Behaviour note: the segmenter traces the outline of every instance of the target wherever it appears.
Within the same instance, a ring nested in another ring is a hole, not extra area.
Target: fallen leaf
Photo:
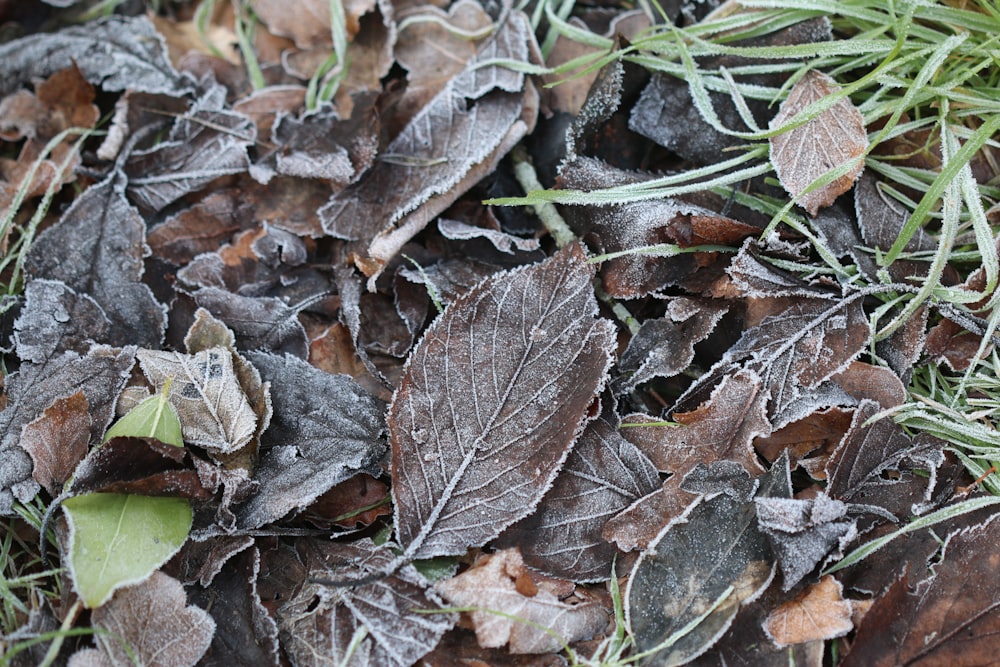
[[[331,587],[309,582],[303,584],[293,597],[279,607],[276,614],[282,648],[293,664],[302,665],[361,667],[365,665],[385,665],[391,667],[409,667],[436,645],[443,634],[454,625],[456,615],[447,613],[415,614],[416,610],[439,609],[443,606],[439,597],[412,566],[405,566],[393,574],[353,587]],[[299,541],[299,550],[307,562],[309,578],[339,580],[359,573],[366,575],[383,572],[396,557],[388,547],[377,547],[367,538],[347,544]]]
[[[639,651],[656,650],[645,663],[658,666],[683,664],[704,652],[729,628],[739,608],[759,596],[771,581],[775,569],[767,542],[758,527],[753,501],[741,502],[725,494],[700,496],[689,506],[682,519],[669,523],[642,554],[631,574],[625,593],[627,623]],[[787,458],[782,457],[762,479],[757,497],[790,497],[791,489]],[[666,641],[683,628],[691,630],[671,643]],[[685,628],[703,615],[707,615],[694,629]]]
[[[185,593],[180,583],[165,574],[154,572],[150,578],[139,584],[119,590],[111,601],[93,612],[92,619],[94,626],[104,631],[95,633],[95,639],[110,664],[116,666],[139,664],[160,667],[192,667],[199,662],[212,640],[216,627],[212,618],[200,608],[187,605]]]
[[[988,523],[953,534],[947,538],[942,559],[934,568],[934,573],[914,586],[906,576],[895,582],[886,594],[877,599],[862,621],[847,657],[841,664],[845,667],[877,667],[906,664],[921,665],[988,665],[996,662],[995,636],[1000,632],[1000,595],[993,569],[999,564],[994,547],[1000,537],[1000,523],[995,516]]]
[[[141,281],[144,271],[143,258],[147,251],[145,244],[145,222],[134,207],[129,204],[124,195],[126,179],[120,171],[115,171],[107,179],[90,187],[78,197],[56,224],[40,234],[29,250],[27,257],[27,271],[32,277],[60,280],[77,293],[90,295],[103,310],[111,324],[106,342],[115,345],[133,344],[154,349],[161,345],[166,324],[165,309],[156,299],[148,285]]]
[[[69,527],[67,562],[74,588],[88,608],[96,608],[106,603],[118,588],[144,581],[178,551],[186,539],[192,524],[192,511],[187,499],[118,494],[97,493],[74,496],[65,500],[61,505]]]
[[[597,318],[597,305],[589,282],[594,274],[579,245],[573,244],[543,263],[494,275],[452,304],[427,330],[411,355],[389,411],[396,531],[406,559],[463,554],[469,546],[485,544],[509,525],[530,513],[552,482],[582,427],[581,422],[605,379],[614,339],[612,323]]]
[[[842,597],[842,588],[839,582],[828,574],[821,578],[819,582],[808,587],[793,599],[781,605],[772,612],[764,622],[764,630],[775,644],[780,647],[812,641],[827,640],[845,635],[853,629],[851,603]]]
[[[169,62],[163,42],[151,22],[144,17],[111,16],[104,19],[50,33],[42,33],[7,42],[0,47],[0,61],[5,64],[0,77],[0,95],[8,95],[25,82],[45,78],[55,72],[76,65],[89,82],[108,91],[121,91],[129,88],[144,92],[180,96],[192,92],[194,82],[178,73]]]
[[[342,528],[351,529],[370,525],[380,517],[392,514],[389,487],[381,481],[365,473],[359,473],[338,484],[320,496],[300,515],[301,519],[319,528],[330,529],[335,525]]]
[[[32,477],[54,498],[59,495],[65,482],[69,479],[77,465],[87,453],[91,436],[90,406],[81,390],[67,398],[58,399],[38,418],[23,427],[19,444],[31,457],[33,465]]]
[[[292,38],[300,49],[331,45],[331,8],[328,2],[321,0],[294,0],[290,3],[280,0],[259,0],[254,7],[254,11],[274,34]],[[376,5],[376,0],[346,0],[343,4],[345,27],[349,39],[353,38],[360,29],[359,21],[362,15],[374,9]]]
[[[197,290],[193,295],[197,304],[231,327],[236,334],[239,348],[247,350],[261,349],[277,353],[289,353],[304,359],[308,353],[308,339],[304,329],[298,318],[301,308],[291,305],[276,297],[252,297],[235,294],[213,286]]]
[[[613,562],[619,551],[601,536],[601,530],[606,520],[658,487],[660,482],[652,463],[632,444],[623,438],[617,430],[602,418],[589,423],[574,447],[561,471],[533,514],[511,527],[499,537],[498,545],[502,547],[517,546],[525,562],[538,571],[579,582],[607,581],[613,575]]]
[[[69,349],[84,355],[92,342],[107,342],[111,324],[101,307],[89,295],[77,293],[61,281],[37,279],[29,281],[25,289],[25,303],[15,323],[14,337],[18,358],[38,364]]]
[[[507,645],[512,654],[557,652],[566,644],[590,638],[604,630],[608,623],[608,612],[602,605],[592,600],[573,604],[562,600],[552,592],[533,582],[529,585],[521,580],[529,577],[517,549],[506,549],[480,559],[462,574],[436,583],[434,588],[455,607],[477,607],[470,614],[479,646],[486,648],[495,648]]]
[[[781,184],[792,197],[814,217],[821,208],[831,205],[837,197],[850,189],[863,170],[864,164],[861,159],[868,150],[867,134],[862,114],[844,95],[824,111],[801,126],[779,133],[769,139],[771,160]],[[797,115],[811,105],[840,92],[841,88],[830,76],[816,70],[809,70],[792,88],[769,127],[773,130],[795,121]],[[808,193],[804,192],[810,184],[831,170],[849,166],[848,171],[827,184]]]
[[[260,462],[254,474],[260,489],[235,511],[241,528],[257,528],[311,504],[322,494],[361,471],[378,474],[382,458],[386,454],[384,406],[346,376],[328,374],[295,357],[249,352],[248,358],[261,374],[262,380],[270,384],[274,411],[270,425],[262,437]]]
[[[444,237],[453,240],[466,240],[476,238],[485,238],[499,251],[509,254],[514,254],[515,249],[524,252],[536,250],[540,247],[539,240],[522,238],[507,234],[497,229],[489,229],[466,224],[459,221],[441,217],[438,221],[438,229]]]
[[[166,398],[171,382],[169,380],[163,392],[147,397],[130,410],[104,434],[104,442],[118,436],[148,438],[153,438],[163,443],[177,447],[183,447],[183,439],[181,427],[176,412]]]

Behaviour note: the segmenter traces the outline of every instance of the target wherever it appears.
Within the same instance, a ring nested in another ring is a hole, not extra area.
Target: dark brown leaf
[[[90,407],[82,390],[66,398],[58,399],[39,417],[24,427],[21,434],[20,445],[31,457],[34,467],[32,476],[53,498],[59,495],[65,482],[69,479],[77,465],[87,453],[91,437],[91,418],[89,412]]]
[[[601,530],[606,520],[638,499],[659,487],[660,481],[652,464],[633,444],[624,439],[616,429],[602,418],[589,424],[572,450],[563,468],[533,514],[508,529],[499,539],[499,546],[518,546],[526,564],[538,571],[579,582],[607,581],[612,575],[612,564],[618,550],[601,536]]]
[[[410,358],[389,411],[397,537],[408,558],[462,554],[471,545],[484,545],[509,525],[530,513],[552,482],[582,427],[581,423],[605,378],[614,342],[612,323],[596,318],[597,306],[590,283],[593,272],[579,245],[573,244],[543,263],[494,275],[457,300],[431,325]]]
[[[867,133],[862,115],[845,95],[838,100],[829,108],[803,125],[783,132],[770,139],[771,160],[782,186],[814,217],[820,209],[830,205],[837,197],[850,189],[865,165],[861,159],[868,149]],[[809,70],[794,86],[770,125],[770,129],[781,128],[809,106],[840,91],[839,85],[829,76],[816,70]],[[826,185],[803,195],[808,185],[828,172],[853,163],[851,170]]]
[[[455,607],[477,607],[470,614],[479,645],[484,648],[496,648],[508,645],[511,654],[558,652],[566,644],[590,638],[604,630],[609,620],[608,610],[595,600],[579,601],[575,604],[562,600],[550,589],[546,580],[536,583],[527,571],[517,549],[506,549],[482,558],[462,574],[436,583],[434,589]],[[498,615],[495,610],[507,615]]]
[[[319,667],[381,665],[389,667],[408,667],[433,648],[444,633],[454,625],[455,615],[442,613],[415,613],[415,610],[437,609],[442,606],[440,599],[416,570],[407,565],[392,575],[352,588],[323,586],[315,583],[306,583],[276,612],[282,648],[294,665]],[[310,578],[342,580],[359,572],[366,575],[383,571],[396,558],[388,547],[376,547],[368,538],[348,544],[334,544],[327,541],[299,541],[299,551],[304,554]],[[356,647],[351,646],[353,639],[358,642]]]
[[[213,638],[216,626],[212,618],[203,610],[194,606],[188,606],[183,588],[178,581],[158,571],[141,583],[118,590],[110,601],[92,612],[92,623],[105,632],[95,633],[95,640],[112,665],[134,664],[133,659],[141,664],[158,665],[165,667],[193,667],[204,654]]]
[[[160,348],[166,324],[165,309],[155,298],[149,287],[140,281],[144,271],[142,259],[145,253],[145,223],[137,211],[126,200],[123,191],[125,179],[121,172],[114,172],[109,178],[89,188],[77,198],[58,223],[41,234],[29,250],[27,265],[29,273],[36,277],[62,281],[77,293],[90,295],[102,309],[111,323],[107,342],[114,345],[134,344],[153,349]]]
[[[254,476],[260,486],[258,492],[235,510],[240,526],[252,529],[277,520],[294,511],[306,507],[335,485],[362,471],[378,474],[387,449],[385,441],[384,406],[346,376],[328,374],[295,357],[249,352],[250,362],[258,369],[264,382],[270,383],[274,412],[269,428],[262,437],[260,462]]]
[[[912,587],[907,577],[898,580],[883,597],[877,599],[862,621],[850,652],[841,664],[845,667],[880,667],[892,665],[949,665],[963,667],[996,664],[996,638],[1000,632],[1000,591],[995,573],[999,565],[995,547],[1000,537],[1000,521],[995,517],[986,524],[951,535],[947,540],[942,560],[934,567],[934,574]]]
[[[193,296],[197,304],[228,325],[236,334],[238,348],[246,350],[263,350],[271,352],[292,354],[305,359],[308,354],[308,340],[304,329],[298,318],[301,308],[289,305],[277,297],[252,297],[235,294],[213,286],[196,291]]]
[[[360,181],[335,195],[320,213],[324,229],[333,236],[360,242],[370,261],[360,261],[358,265],[368,275],[377,274],[405,243],[474,183],[491,171],[500,158],[525,134],[534,120],[535,110],[526,111],[523,74],[497,65],[476,68],[478,63],[495,57],[527,62],[533,38],[527,17],[516,11],[511,13],[473,61],[421,110],[386,150],[381,159]]]

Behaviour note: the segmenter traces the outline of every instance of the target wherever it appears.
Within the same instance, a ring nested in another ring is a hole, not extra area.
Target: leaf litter
[[[908,219],[925,181],[947,168],[950,149],[919,115],[877,147],[868,143],[891,118],[849,88],[846,70],[754,54],[835,52],[840,24],[809,16],[723,48],[702,39],[652,76],[640,66],[664,34],[639,10],[583,6],[528,15],[503,3],[357,1],[332,14],[326,2],[258,3],[255,14],[174,3],[149,21],[123,6],[104,19],[0,43],[1,248],[22,254],[0,267],[4,378],[0,423],[0,554],[46,531],[65,570],[58,582],[35,558],[13,577],[60,587],[0,618],[0,645],[18,666],[42,659],[31,645],[41,628],[93,628],[93,636],[62,636],[50,649],[66,665],[282,665],[618,664],[638,656],[643,664],[820,664],[835,648],[845,664],[987,661],[997,596],[988,583],[995,518],[979,489],[996,489],[987,445],[968,451],[946,443],[947,430],[912,428],[905,418],[929,372],[965,372],[968,384],[992,356],[992,236],[971,205],[968,234],[947,203],[924,228]],[[521,195],[529,163],[562,207],[494,207],[483,200]],[[767,153],[778,183],[712,172],[750,137],[755,175]],[[909,320],[883,329],[927,279],[941,282]],[[666,14],[689,28],[715,3],[666,2]],[[971,172],[990,197],[990,158],[982,150]],[[971,394],[979,425],[992,423],[990,404]],[[929,516],[945,517],[930,530],[905,529]],[[788,193],[811,217],[780,209]],[[958,130],[970,148],[978,125]],[[954,257],[938,249],[954,231]],[[859,546],[896,536],[873,553]],[[957,410],[928,398],[925,409]],[[95,127],[109,136],[75,139]]]

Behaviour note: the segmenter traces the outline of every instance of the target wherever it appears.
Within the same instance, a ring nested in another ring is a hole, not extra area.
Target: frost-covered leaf
[[[737,461],[719,460],[709,464],[699,463],[691,471],[684,475],[680,487],[684,491],[694,494],[708,495],[723,493],[738,501],[747,501],[752,499],[757,489],[758,483],[756,479],[752,478],[743,465]]]
[[[38,279],[29,282],[25,289],[25,304],[15,323],[15,340],[18,357],[36,364],[62,352],[70,350],[83,354],[92,342],[106,342],[111,325],[102,308],[87,294],[78,294],[62,282],[50,280]]]
[[[357,263],[369,276],[378,273],[399,248],[477,181],[490,172],[502,156],[523,136],[534,121],[536,109],[526,102],[524,74],[499,65],[477,66],[493,58],[528,62],[533,36],[527,17],[519,11],[513,11],[461,74],[457,76],[417,114],[383,152],[382,159],[357,182],[336,194],[320,212],[324,229],[335,237],[359,241],[371,259]]]
[[[865,400],[857,408],[849,430],[828,462],[826,469],[828,478],[827,493],[832,497],[846,502],[878,506],[903,519],[918,511],[921,504],[930,502],[935,483],[937,469],[944,463],[943,442],[924,433],[912,438],[889,418],[883,417],[866,427],[866,423],[882,410],[874,401]]]
[[[361,471],[376,473],[386,451],[384,407],[347,376],[326,373],[295,357],[249,352],[248,358],[261,374],[263,381],[270,383],[274,411],[271,423],[262,438],[261,459],[254,475],[260,489],[236,510],[239,523],[244,528],[256,528],[309,505],[334,486]]]
[[[248,166],[247,149],[256,140],[256,127],[247,116],[223,108],[225,89],[219,86],[200,96],[191,111],[177,119],[167,139],[144,151],[132,153],[126,162],[124,170],[128,177],[128,194],[143,211],[158,212],[172,202],[222,176],[245,172]]]
[[[527,564],[536,570],[578,582],[604,581],[612,576],[612,563],[618,550],[601,536],[601,530],[606,520],[639,498],[655,490],[660,483],[656,470],[646,457],[605,420],[599,419],[589,423],[568,457],[565,465],[533,514],[513,526],[500,537],[500,546],[517,546]]]
[[[590,283],[594,268],[586,263],[582,248],[574,243],[543,263],[496,274],[453,303],[428,329],[411,356],[389,411],[396,532],[408,558],[463,554],[469,546],[485,544],[509,525],[530,513],[552,482],[582,427],[581,422],[606,376],[615,337],[611,323],[597,318],[597,306]]]
[[[248,444],[257,431],[257,416],[236,375],[231,352],[224,348],[211,348],[192,355],[164,351],[140,350],[137,357],[145,375],[159,392],[171,381],[168,397],[179,418],[185,442],[222,454],[231,453]]]
[[[859,111],[845,95],[827,109],[803,125],[781,133],[770,139],[771,160],[782,186],[812,215],[816,215],[819,209],[830,205],[837,197],[850,189],[865,166],[860,158],[867,152],[868,140],[864,120]],[[839,92],[841,87],[829,76],[816,70],[810,70],[795,84],[770,125],[770,129],[781,128],[807,107]],[[808,185],[830,171],[848,165],[853,165],[848,171],[826,185],[803,195]]]
[[[495,648],[507,645],[511,654],[525,654],[557,652],[566,644],[594,637],[608,625],[608,611],[595,600],[572,602],[564,601],[551,590],[551,584],[546,580],[536,583],[526,569],[517,549],[507,549],[482,558],[462,574],[436,583],[434,587],[452,606],[477,608],[470,614],[479,645],[484,648]]]
[[[308,340],[303,327],[298,318],[300,310],[275,297],[253,297],[236,294],[214,287],[199,289],[193,296],[197,304],[227,324],[235,332],[239,349],[262,350],[278,353],[286,353],[305,358],[308,352]]]
[[[162,38],[145,17],[112,16],[105,19],[67,28],[55,33],[42,33],[7,42],[0,47],[0,62],[5,63],[0,78],[0,95],[7,95],[23,84],[75,65],[91,83],[108,91],[137,90],[145,92],[180,96],[193,91],[193,81],[177,72],[169,62]]]
[[[52,497],[58,496],[64,483],[69,479],[77,465],[86,455],[91,437],[91,427],[90,406],[81,390],[67,398],[57,399],[41,416],[25,426],[21,434],[20,445],[31,457],[34,466],[32,476]]]
[[[1000,584],[995,574],[996,546],[1000,537],[1000,521],[995,517],[987,523],[952,535],[946,541],[942,560],[934,567],[934,574],[914,586],[906,576],[894,583],[885,595],[877,599],[860,624],[850,652],[841,664],[845,667],[887,667],[891,665],[990,665],[996,663],[996,638],[1000,631]]]
[[[462,222],[441,217],[438,221],[438,228],[442,235],[451,240],[465,240],[477,238],[485,238],[498,250],[505,253],[512,254],[517,250],[526,251],[536,250],[540,247],[537,239],[520,238],[495,229],[484,228],[466,224]]]
[[[18,446],[24,426],[40,417],[57,399],[70,397],[81,390],[89,405],[90,425],[90,442],[98,443],[112,417],[115,403],[131,371],[134,361],[134,349],[116,350],[104,347],[96,347],[82,357],[71,351],[46,360],[43,364],[23,364],[17,372],[5,377],[7,406],[0,414],[0,515],[10,515],[15,497],[22,502],[29,502],[40,488],[32,477],[32,462],[28,454]]]
[[[282,648],[295,667],[361,667],[369,665],[384,665],[388,667],[409,667],[436,645],[443,634],[454,625],[455,615],[442,613],[416,613],[416,611],[443,607],[440,599],[412,566],[407,565],[391,575],[354,587],[334,587],[308,582],[303,584],[291,599],[278,608],[276,614]],[[389,547],[377,547],[367,538],[348,544],[334,544],[327,541],[298,542],[298,549],[307,566],[309,578],[341,580],[359,573],[366,575],[381,572],[396,558]]]
[[[819,582],[808,587],[793,599],[779,606],[769,615],[764,624],[764,630],[776,645],[785,646],[812,641],[821,641],[845,635],[853,629],[852,614],[852,605],[842,597],[842,588],[839,582],[828,574],[821,578]]]
[[[641,556],[632,573],[626,591],[626,618],[639,651],[660,648],[645,664],[660,666],[683,664],[704,652],[726,631],[740,607],[755,599],[771,581],[775,568],[766,539],[758,527],[754,503],[737,501],[724,493],[709,497],[701,496],[688,508],[682,519],[668,524]],[[791,489],[787,458],[782,457],[761,480],[758,497],[790,497]],[[704,614],[708,614],[695,628],[669,646],[662,645],[667,639]]]
[[[104,312],[111,324],[106,342],[113,345],[133,344],[154,349],[160,347],[166,324],[165,309],[156,299],[148,285],[140,282],[144,272],[143,259],[148,250],[145,244],[145,222],[134,207],[129,204],[124,195],[126,180],[121,172],[116,171],[103,181],[91,186],[77,198],[56,224],[40,234],[28,253],[27,270],[34,277],[61,281],[77,293],[91,296]]]
[[[845,503],[832,499],[823,492],[809,499],[773,498],[760,498],[756,500],[758,521],[760,528],[768,538],[783,575],[783,587],[785,591],[790,590],[829,555],[837,556],[858,535],[855,521],[847,516],[848,507]]]
[[[188,606],[183,587],[178,581],[160,572],[154,572],[150,578],[139,584],[118,591],[111,601],[93,612],[92,624],[105,632],[95,633],[95,638],[103,654],[114,667],[123,667],[137,664],[161,667],[193,667],[207,650],[215,631],[215,622],[206,612],[196,606]]]
[[[66,558],[74,588],[89,609],[103,605],[118,588],[146,580],[149,576],[178,551],[186,539],[192,524],[192,510],[186,499],[119,494],[98,493],[75,496],[67,499],[61,504],[69,526],[69,551]]]

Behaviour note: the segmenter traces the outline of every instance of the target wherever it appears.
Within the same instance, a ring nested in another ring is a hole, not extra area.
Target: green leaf
[[[187,537],[192,524],[192,511],[187,499],[119,494],[94,493],[77,496],[65,500],[62,506],[70,528],[69,569],[76,590],[88,608],[95,608],[105,603],[117,588],[145,580],[181,548]]]
[[[167,399],[171,383],[169,379],[161,391],[145,399],[134,407],[105,433],[104,443],[114,437],[149,437],[154,438],[166,444],[183,447],[183,440],[181,426],[175,410]]]

